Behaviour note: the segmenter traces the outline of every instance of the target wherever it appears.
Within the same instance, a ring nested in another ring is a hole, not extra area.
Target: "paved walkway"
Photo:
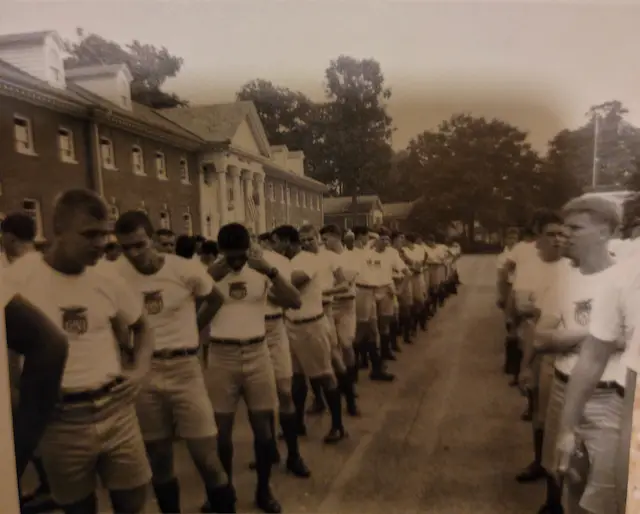
[[[356,420],[345,418],[350,438],[336,447],[324,447],[320,441],[328,425],[328,416],[310,420],[308,437],[301,444],[302,452],[314,476],[305,482],[275,470],[273,481],[274,491],[287,513],[360,513],[505,514],[536,512],[543,494],[542,485],[517,485],[513,474],[531,459],[530,425],[519,420],[525,402],[517,391],[507,386],[507,379],[501,372],[502,346],[502,320],[495,306],[495,258],[469,256],[460,261],[460,274],[464,283],[458,296],[450,298],[415,345],[404,348],[399,360],[390,367],[400,377],[394,384],[376,384],[364,379],[358,387],[363,418]],[[235,462],[239,512],[256,512],[252,505],[254,474],[245,467],[251,459],[251,440],[245,413],[238,415]],[[197,512],[203,498],[202,485],[182,446],[177,445],[178,474],[183,488],[183,508],[185,513]],[[157,512],[151,501],[147,513]]]

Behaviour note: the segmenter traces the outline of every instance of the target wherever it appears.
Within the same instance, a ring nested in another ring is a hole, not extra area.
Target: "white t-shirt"
[[[425,250],[427,255],[428,263],[431,264],[438,264],[442,263],[441,257],[436,245],[432,246],[425,244]]]
[[[210,334],[212,338],[242,341],[265,336],[265,317],[267,310],[267,295],[271,280],[246,265],[239,272],[231,271],[223,278],[215,283],[216,287],[224,297],[224,303],[211,322]]]
[[[355,283],[362,271],[363,264],[360,259],[354,257],[353,252],[344,249],[341,253],[336,253],[335,255],[336,263],[342,270],[345,280],[346,281],[337,285],[341,287],[348,286],[348,291],[334,296],[334,299],[353,297],[356,293],[356,288]]]
[[[408,268],[400,256],[397,250],[391,247],[387,247],[383,252],[372,251],[366,261],[370,271],[371,281],[371,285],[379,287],[393,285],[394,271],[401,271]]]
[[[271,266],[277,269],[280,275],[288,280],[291,280],[292,269],[290,260],[278,253],[270,250],[263,250],[263,257]],[[267,307],[266,314],[267,316],[280,315],[283,313],[283,308],[273,304],[267,300]]]
[[[640,315],[640,270],[635,259],[623,259],[608,270],[608,280],[603,282],[599,287],[594,299],[591,317],[590,332],[593,337],[606,342],[625,341],[626,346],[622,359],[624,364],[633,371],[640,372],[640,331],[634,331],[635,327],[638,323]]]
[[[574,329],[591,329],[594,299],[599,294],[599,290],[612,279],[615,274],[610,268],[598,273],[587,275],[583,274],[578,268],[569,267],[564,275],[556,283],[556,287],[550,290],[545,296],[544,305],[540,305],[543,315],[555,316],[561,319],[559,328]],[[610,358],[601,380],[606,381],[615,381],[624,386],[625,382],[625,369],[621,362],[622,352],[617,352]],[[579,357],[579,353],[571,353],[556,356],[555,368],[566,375],[570,375]]]
[[[155,350],[178,349],[192,349],[199,345],[195,299],[210,294],[215,282],[198,261],[183,258],[176,255],[165,254],[163,267],[152,275],[146,275],[138,272],[124,256],[113,263],[114,271],[120,274],[131,287],[140,294],[143,300],[149,323],[154,332]]]
[[[506,261],[514,264],[515,268],[513,272],[513,279],[512,283],[514,291],[521,290],[532,277],[535,281],[536,273],[539,268],[540,259],[535,242],[522,241],[515,244],[506,257]]]
[[[636,239],[613,239],[609,241],[609,251],[616,260],[619,261],[635,256],[640,252],[640,240]]]
[[[422,267],[426,257],[426,250],[424,246],[419,244],[415,244],[410,248],[408,247],[404,249],[406,256],[418,266]]]
[[[119,348],[112,326],[112,318],[119,317],[128,325],[134,324],[143,315],[143,304],[141,299],[128,284],[114,273],[103,273],[94,267],[88,267],[82,274],[74,276],[62,274],[49,266],[38,253],[38,258],[20,259],[7,268],[7,275],[12,287],[49,317],[67,336],[69,343],[68,357],[62,380],[62,389],[83,391],[98,388],[121,374]]]
[[[291,320],[301,320],[313,318],[323,313],[323,289],[322,270],[327,266],[318,255],[305,251],[301,251],[291,259],[291,267],[294,274],[297,271],[302,272],[311,279],[300,291],[301,299],[301,305],[300,309],[294,310],[287,310],[286,317]]]
[[[511,249],[505,247],[502,253],[498,255],[497,260],[497,268],[499,272],[504,268],[506,264],[510,259],[510,255]],[[513,271],[508,273],[508,283],[511,284],[513,283],[514,273]]]
[[[323,297],[325,302],[330,302],[333,296],[325,292],[336,288],[335,273],[340,266],[338,260],[336,252],[327,251],[324,247],[319,249],[318,253],[316,254],[323,264],[320,273],[323,286]]]

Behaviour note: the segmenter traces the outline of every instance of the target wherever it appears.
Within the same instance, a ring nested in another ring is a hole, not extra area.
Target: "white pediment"
[[[236,147],[250,153],[258,156],[262,154],[257,140],[251,128],[248,117],[239,126],[231,142],[232,146]]]

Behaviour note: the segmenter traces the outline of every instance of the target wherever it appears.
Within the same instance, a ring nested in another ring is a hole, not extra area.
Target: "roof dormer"
[[[51,86],[62,89],[66,87],[64,64],[63,65],[64,45],[62,40],[55,30],[35,32],[0,36],[0,59],[3,60],[30,75],[46,82]]]
[[[126,110],[132,111],[131,94],[131,84],[133,77],[128,67],[122,63],[117,65],[108,65],[90,66],[74,68],[67,70],[66,75],[68,80],[89,91]]]

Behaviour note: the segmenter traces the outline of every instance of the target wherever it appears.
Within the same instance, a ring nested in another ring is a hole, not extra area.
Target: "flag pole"
[[[597,186],[598,156],[598,147],[599,125],[599,117],[597,111],[594,115],[594,123],[593,146],[593,151],[592,174],[592,187],[594,191]]]

